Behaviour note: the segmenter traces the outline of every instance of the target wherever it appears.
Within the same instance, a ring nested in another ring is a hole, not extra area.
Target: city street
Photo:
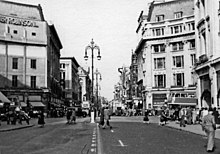
[[[55,122],[47,123],[44,128],[40,128],[36,125],[33,127],[21,129],[10,131],[0,132],[0,154],[58,154],[84,154],[91,150],[91,145],[92,139],[93,129],[97,125],[89,123],[89,118],[79,119],[77,123],[69,125],[65,124],[65,118],[58,118]]]
[[[114,154],[168,154],[205,154],[206,150],[205,146],[206,142],[206,138],[204,136],[192,133],[188,131],[183,131],[165,126],[158,126],[157,121],[157,117],[150,117],[150,124],[146,124],[142,123],[142,116],[123,117],[117,116],[111,117],[110,123],[113,127],[112,131],[108,128],[104,129],[98,127],[97,123],[90,123],[90,118],[77,118],[77,124],[66,125],[66,118],[50,118],[46,119],[46,124],[44,128],[40,128],[36,123],[36,119],[32,119],[31,123],[36,125],[31,127],[0,132],[0,154],[23,154]],[[220,140],[216,138],[216,150],[212,153],[219,154],[220,152]],[[4,125],[0,126],[4,128]],[[98,123],[99,118],[97,118]]]
[[[143,124],[140,117],[116,117],[118,118],[113,117],[111,124],[113,126],[113,130],[107,129],[99,129],[100,142],[101,144],[99,149],[101,154],[111,154],[115,153],[120,154],[203,154],[207,153],[205,148],[206,140],[205,136],[198,135],[191,133],[174,129],[164,126],[159,126],[156,122],[149,124]],[[217,147],[216,151],[213,153],[219,154],[220,152],[218,145],[220,145],[220,140],[216,139],[216,143]],[[135,119],[133,121],[128,119]]]

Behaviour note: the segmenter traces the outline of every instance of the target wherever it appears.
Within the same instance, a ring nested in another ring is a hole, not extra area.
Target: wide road
[[[79,122],[76,124],[69,125],[65,124],[65,121],[59,121],[54,123],[46,124],[45,128],[40,128],[37,126],[32,127],[23,129],[4,132],[0,132],[0,154],[84,154],[91,153],[91,146],[94,129],[94,127],[96,132],[96,125],[88,122]]]
[[[200,135],[193,134],[188,132],[181,131],[174,129],[168,127],[160,126],[156,123],[147,124],[143,124],[140,119],[133,117],[112,117],[111,124],[114,128],[112,130],[108,129],[98,129],[99,142],[99,154],[207,154],[206,149],[204,146],[206,143],[206,138]],[[217,150],[213,153],[220,154],[220,140],[216,140]]]

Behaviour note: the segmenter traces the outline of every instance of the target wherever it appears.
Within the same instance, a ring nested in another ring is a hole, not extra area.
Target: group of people
[[[111,114],[109,109],[107,108],[109,107],[102,107],[100,111],[100,118],[99,127],[103,128],[104,130],[106,127],[110,127],[108,128],[112,129],[112,126],[111,126],[109,121],[110,119]]]
[[[160,119],[159,121],[159,125],[165,125],[168,120],[178,120],[180,125],[180,127],[186,127],[186,125],[196,124],[200,124],[203,130],[207,136],[207,152],[213,152],[215,147],[214,140],[215,137],[216,123],[219,123],[220,117],[219,113],[215,107],[213,108],[202,108],[199,110],[195,108],[188,107],[184,107],[180,109],[176,109],[172,112],[170,112],[170,109],[166,107],[162,107],[158,112],[158,115]]]
[[[76,121],[76,113],[75,108],[68,108],[66,112],[67,123],[65,124],[70,124],[74,123],[75,125]]]

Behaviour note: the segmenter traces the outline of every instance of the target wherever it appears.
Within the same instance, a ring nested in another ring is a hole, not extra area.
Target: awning
[[[41,102],[30,102],[30,104],[34,107],[45,107],[45,105]]]
[[[1,91],[0,93],[0,101],[4,103],[11,103],[11,102]]]
[[[198,99],[196,98],[180,98],[176,97],[174,101],[170,103],[167,104],[173,105],[177,105],[192,106],[196,106],[198,101]]]

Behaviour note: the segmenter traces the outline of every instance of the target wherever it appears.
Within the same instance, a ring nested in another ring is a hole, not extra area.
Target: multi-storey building
[[[41,6],[39,4],[38,6],[5,1],[0,1],[1,10],[0,11],[0,87],[2,92],[10,99],[15,99],[20,102],[29,102],[33,106],[31,107],[46,106],[49,110],[52,103],[62,103],[61,95],[62,93],[60,83],[60,77],[58,72],[60,71],[59,67],[60,49],[62,49],[62,45],[54,25],[45,21]]]
[[[139,80],[139,82],[137,82],[138,80],[138,67],[137,58],[137,54],[132,52],[131,58],[130,75],[130,81],[128,86],[130,91],[129,90],[128,97],[128,101],[131,101],[133,105],[133,108],[142,108],[142,94],[143,80]]]
[[[77,61],[74,57],[61,57],[60,60],[60,76],[63,89],[63,92],[65,100],[65,104],[68,106],[72,106],[76,105],[77,106],[81,105],[81,101],[79,95],[80,91],[80,87],[78,71],[79,65]]]
[[[81,85],[81,92],[82,90],[81,97],[80,95],[84,108],[90,108],[91,98],[91,80],[89,76],[89,72],[84,69],[84,68],[80,66],[78,69],[79,81]]]
[[[196,36],[196,43],[197,53],[196,51],[197,64],[195,68],[195,71],[198,77],[197,85],[197,89],[198,101],[199,107],[220,107],[219,101],[220,97],[220,43],[219,45],[220,37],[220,4],[219,0],[214,0],[210,1],[206,0],[195,0],[195,14]]]
[[[155,2],[149,3],[148,7],[149,8],[141,12],[138,21],[138,27],[136,31],[139,38],[139,42],[135,52],[137,54],[138,72],[138,79],[137,83],[143,83],[144,88],[143,93],[144,107],[149,108],[160,106],[170,98],[173,93],[184,93],[184,95],[188,95],[195,96],[196,92],[196,88],[194,76],[192,69],[195,62],[195,34],[194,11],[194,0],[172,0],[174,1],[160,2]],[[196,106],[196,102],[181,102],[184,103],[190,103]]]

